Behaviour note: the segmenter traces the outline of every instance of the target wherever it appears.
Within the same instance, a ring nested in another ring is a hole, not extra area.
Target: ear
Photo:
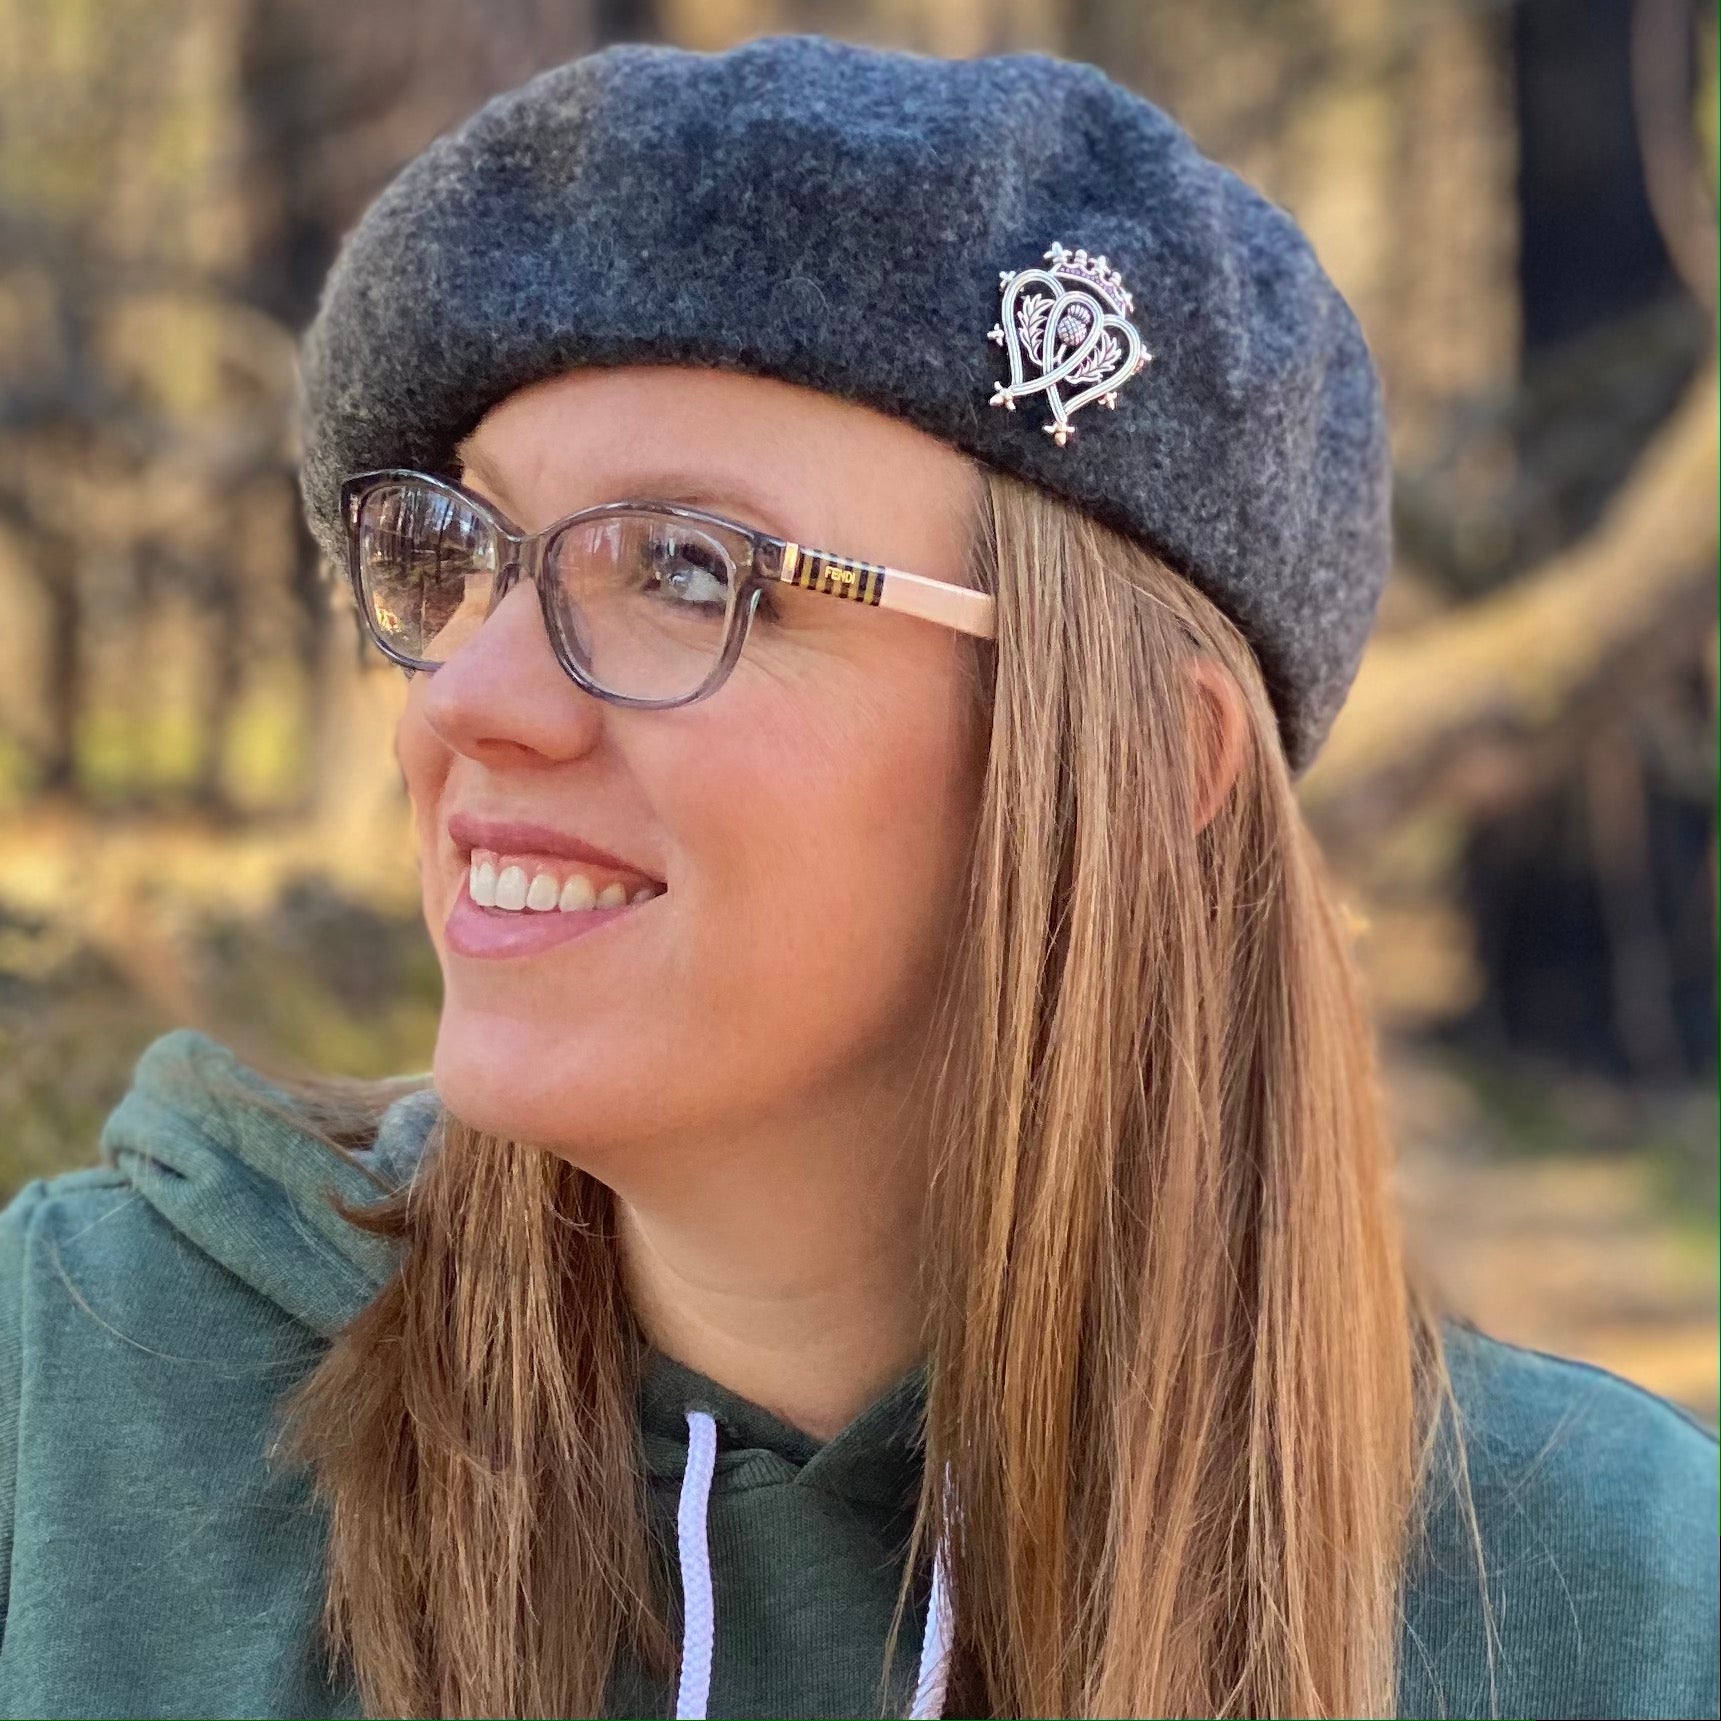
[[[1243,759],[1248,720],[1243,696],[1233,677],[1217,660],[1200,653],[1190,661],[1189,672],[1195,685],[1195,744],[1192,750],[1198,776],[1194,801],[1196,812],[1193,829],[1198,832],[1206,826],[1233,786]]]

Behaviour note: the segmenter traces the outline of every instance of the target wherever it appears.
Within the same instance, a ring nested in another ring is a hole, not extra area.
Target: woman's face
[[[521,581],[445,665],[413,679],[396,743],[417,826],[425,913],[446,983],[433,1074],[443,1101],[470,1125],[603,1161],[650,1143],[741,1140],[756,1128],[787,1130],[896,1089],[920,1053],[973,825],[986,741],[973,705],[972,640],[915,618],[778,586],[776,622],[761,616],[727,682],[710,698],[677,709],[629,710],[587,695],[555,661],[533,589]],[[461,449],[465,484],[527,531],[599,502],[644,498],[684,501],[810,546],[965,585],[978,472],[958,451],[898,420],[818,392],[746,374],[668,366],[582,369],[518,392],[490,411]],[[475,823],[539,827],[478,844],[545,892],[576,871],[650,896],[560,942],[544,941],[531,917],[465,901]],[[560,839],[592,845],[624,866],[581,865]],[[457,921],[480,918],[476,938],[462,938]]]

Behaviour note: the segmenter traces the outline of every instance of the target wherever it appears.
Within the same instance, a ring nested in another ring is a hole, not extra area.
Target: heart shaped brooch
[[[1118,271],[1109,267],[1106,258],[1054,243],[1043,255],[1052,267],[1000,272],[1002,307],[999,321],[987,336],[1008,351],[1011,373],[1009,384],[997,383],[989,404],[1013,411],[1018,399],[1045,392],[1053,418],[1043,427],[1062,447],[1073,434],[1071,415],[1095,399],[1115,410],[1118,388],[1152,360],[1135,328],[1127,319],[1134,306]]]

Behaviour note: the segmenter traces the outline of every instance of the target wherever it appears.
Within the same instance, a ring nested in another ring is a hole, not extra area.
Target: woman
[[[0,1686],[7,1713],[969,1715],[1714,1714],[1715,1446],[1678,1411],[1606,1375],[1443,1326],[1407,1288],[1391,1213],[1368,1030],[1339,915],[1291,793],[1348,686],[1389,560],[1383,403],[1358,327],[1287,216],[1198,153],[1169,118],[1090,68],[1031,54],[955,62],[780,36],[715,56],[632,46],[585,57],[500,98],[409,166],[348,238],[305,346],[305,498],[319,540],[348,566],[363,626],[413,678],[397,739],[445,994],[431,1080],[366,1089],[259,1075],[198,1033],[158,1041],[103,1135],[103,1165],[28,1186],[7,1209],[0,1384],[16,1461]]]

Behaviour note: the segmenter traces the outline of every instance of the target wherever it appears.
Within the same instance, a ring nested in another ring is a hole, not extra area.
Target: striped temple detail
[[[876,606],[881,602],[886,569],[876,564],[807,550],[791,542],[786,546],[778,579],[782,582]]]

